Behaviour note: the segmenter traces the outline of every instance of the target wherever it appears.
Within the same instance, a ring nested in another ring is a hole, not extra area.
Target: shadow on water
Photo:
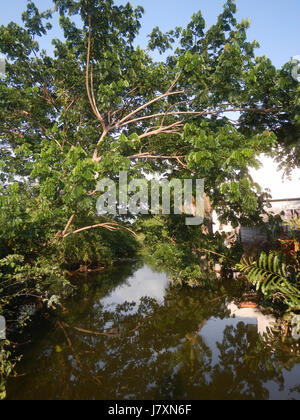
[[[271,319],[256,309],[242,311],[237,305],[245,286],[237,281],[221,281],[213,286],[212,290],[180,289],[169,286],[166,273],[160,273],[140,262],[122,265],[90,277],[80,285],[78,295],[67,304],[67,311],[50,325],[46,321],[31,331],[32,343],[23,349],[24,357],[19,367],[19,376],[8,381],[8,399],[172,399],[202,400],[207,399],[300,399],[300,354],[299,343],[291,347],[285,345],[272,333],[262,336],[269,330]]]

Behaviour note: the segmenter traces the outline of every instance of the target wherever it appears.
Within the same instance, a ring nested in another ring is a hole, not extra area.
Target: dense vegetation
[[[280,244],[279,249],[272,251],[268,255],[263,251],[258,260],[244,258],[237,267],[241,272],[245,273],[249,281],[255,286],[257,290],[261,290],[267,299],[279,302],[289,309],[293,318],[295,312],[300,310],[300,260],[299,239],[294,232],[299,232],[300,226],[300,218],[295,217],[287,223],[292,230],[292,239],[288,240],[279,240]]]
[[[265,195],[249,176],[249,168],[258,167],[258,156],[263,153],[279,156],[287,171],[299,164],[299,84],[292,78],[290,63],[278,71],[267,57],[256,57],[257,42],[248,43],[246,33],[249,21],[236,21],[236,6],[233,0],[228,0],[215,25],[207,29],[201,11],[195,14],[186,28],[177,28],[164,34],[156,27],[151,34],[147,51],[135,46],[143,10],[130,5],[118,6],[111,0],[53,0],[53,10],[42,12],[30,0],[22,17],[23,27],[13,22],[0,28],[0,51],[7,58],[6,75],[0,82],[0,224],[0,285],[1,289],[0,312],[10,319],[25,319],[19,310],[30,300],[56,308],[62,298],[71,294],[70,272],[110,265],[119,258],[132,257],[142,246],[172,271],[174,279],[193,285],[207,285],[207,274],[215,261],[231,266],[239,260],[243,251],[236,248],[229,250],[224,246],[224,237],[210,234],[202,227],[185,226],[185,216],[144,216],[135,218],[133,226],[123,216],[97,217],[96,204],[99,195],[95,190],[97,180],[106,177],[117,180],[121,170],[128,171],[129,179],[140,178],[148,174],[159,174],[167,178],[205,178],[205,191],[222,222],[230,222],[234,225],[260,223]],[[58,14],[64,37],[52,40],[54,55],[39,49],[39,39],[47,33]],[[169,54],[165,62],[154,61],[150,55],[154,49]]]

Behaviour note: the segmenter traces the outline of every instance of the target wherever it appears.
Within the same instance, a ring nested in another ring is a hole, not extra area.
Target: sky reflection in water
[[[272,318],[255,309],[238,309],[245,286],[228,279],[215,285],[212,290],[184,289],[180,290],[169,286],[167,275],[155,271],[147,265],[136,263],[123,265],[90,278],[82,286],[83,290],[67,306],[68,312],[59,319],[64,331],[55,325],[36,328],[32,333],[32,344],[25,349],[23,362],[19,365],[19,371],[27,375],[10,380],[8,391],[8,399],[212,399],[300,399],[300,355],[299,344],[294,344],[292,348],[284,344],[275,336],[270,335],[264,340],[259,333],[263,334],[271,326]],[[105,333],[109,335],[96,335],[85,333],[77,329]]]

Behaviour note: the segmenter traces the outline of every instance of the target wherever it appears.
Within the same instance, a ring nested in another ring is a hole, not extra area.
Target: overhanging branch
[[[124,229],[132,234],[137,238],[138,238],[137,234],[132,230],[115,222],[106,222],[108,223],[103,223],[84,227],[64,235],[63,237],[64,239],[70,236],[86,231],[93,229],[102,228],[106,229],[113,232],[113,231],[120,230]]]

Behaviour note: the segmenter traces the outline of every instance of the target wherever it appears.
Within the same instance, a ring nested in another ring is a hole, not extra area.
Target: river
[[[240,309],[241,297],[245,291],[245,284],[227,279],[214,282],[211,290],[205,290],[170,287],[166,272],[159,272],[142,262],[126,263],[80,280],[79,291],[66,305],[65,311],[56,319],[40,320],[30,331],[28,338],[30,342],[21,349],[24,356],[18,367],[18,376],[9,380],[7,390],[8,399],[39,400],[125,400],[146,399],[150,400],[281,399],[300,399],[300,352],[299,343],[286,344],[270,330],[274,320],[272,316],[264,314],[258,309]]]

